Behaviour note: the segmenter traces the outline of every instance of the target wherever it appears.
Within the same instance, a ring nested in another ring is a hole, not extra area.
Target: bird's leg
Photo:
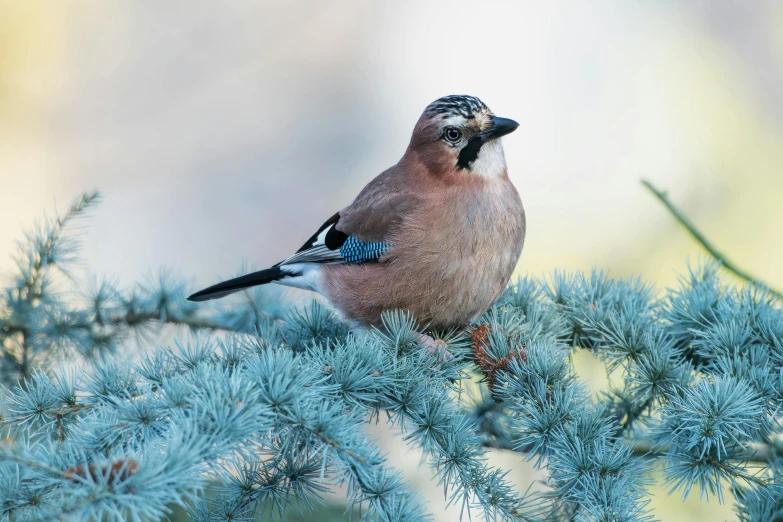
[[[446,361],[451,361],[454,357],[447,349],[447,345],[444,341],[439,339],[437,340],[428,335],[413,331],[412,336],[417,343],[431,353]]]

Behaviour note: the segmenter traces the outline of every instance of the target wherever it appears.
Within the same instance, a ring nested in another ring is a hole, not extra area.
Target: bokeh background
[[[429,102],[445,94],[464,93],[480,96],[497,114],[519,120],[521,129],[504,140],[510,174],[523,198],[528,214],[528,236],[517,273],[543,275],[555,269],[607,268],[614,275],[640,274],[664,288],[701,252],[638,182],[643,177],[662,187],[733,261],[777,287],[783,287],[783,2],[775,1],[465,1],[228,1],[0,0],[0,255],[0,273],[10,270],[14,242],[43,211],[65,206],[80,192],[97,187],[105,196],[84,237],[85,265],[129,284],[161,266],[173,266],[197,286],[236,272],[242,259],[259,267],[278,261],[300,245],[323,220],[348,203],[366,182],[401,157],[419,113]],[[417,455],[382,427],[375,429],[394,462],[429,500],[437,520],[455,520],[459,509],[444,509],[443,497]],[[730,505],[699,501],[697,492],[685,503],[653,487],[655,515],[663,520],[734,520]],[[492,462],[512,469],[520,489],[541,478],[514,454],[498,452]],[[591,362],[581,365],[590,380]]]

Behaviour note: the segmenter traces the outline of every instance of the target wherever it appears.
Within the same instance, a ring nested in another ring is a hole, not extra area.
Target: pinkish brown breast
[[[518,193],[506,175],[490,180],[483,180],[468,176],[457,183],[444,184],[416,203],[416,208],[402,219],[391,235],[391,248],[379,262],[360,265],[328,265],[324,267],[323,280],[324,292],[344,319],[358,326],[377,325],[384,310],[401,309],[411,311],[420,324],[440,329],[463,325],[476,319],[489,308],[508,283],[522,250],[526,226],[524,209]]]

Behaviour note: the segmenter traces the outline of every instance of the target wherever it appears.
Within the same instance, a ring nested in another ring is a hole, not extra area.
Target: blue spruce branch
[[[90,359],[113,353],[131,337],[154,339],[154,332],[162,325],[177,325],[194,329],[238,331],[244,328],[252,332],[256,326],[248,320],[251,316],[257,323],[275,319],[278,311],[261,304],[262,291],[249,294],[246,305],[234,308],[230,313],[215,308],[206,310],[184,300],[185,282],[164,269],[150,284],[137,284],[127,291],[121,291],[113,281],[92,279],[82,283],[74,270],[79,264],[78,223],[101,198],[96,192],[84,194],[75,201],[62,217],[48,218],[34,227],[19,244],[15,258],[17,271],[0,299],[0,383],[9,384],[30,377],[36,368],[52,366],[51,360],[59,357],[74,356]],[[66,299],[62,289],[68,286],[75,288],[77,299]]]
[[[78,284],[72,269],[77,251],[68,227],[94,200],[92,196],[81,199],[64,218],[55,218],[30,235],[21,252],[18,276],[0,299],[0,332],[5,383],[0,410],[0,520],[158,520],[174,503],[189,508],[194,521],[249,520],[264,509],[283,517],[292,505],[315,511],[332,484],[346,486],[348,504],[361,509],[369,520],[426,520],[429,514],[366,433],[367,423],[383,419],[402,431],[406,443],[422,451],[449,504],[459,506],[462,520],[476,513],[489,520],[651,520],[646,489],[651,464],[660,460],[668,487],[686,496],[694,489],[722,500],[728,483],[740,521],[774,520],[783,510],[780,410],[783,403],[783,315],[776,294],[756,283],[738,289],[721,281],[717,262],[691,268],[675,288],[659,292],[638,278],[612,279],[605,272],[554,274],[548,281],[525,278],[510,286],[491,310],[465,331],[436,333],[455,357],[448,360],[420,349],[414,339],[415,319],[402,312],[386,313],[382,328],[353,333],[317,302],[293,310],[270,306],[263,291],[247,291],[230,306],[201,310],[184,301],[181,280],[168,273],[124,293],[109,281],[85,285],[86,300],[68,300],[58,291],[63,267],[70,285]],[[486,464],[488,448],[503,448],[512,457],[530,459],[549,475],[541,492],[519,492],[503,470]],[[128,363],[121,352],[134,331],[153,340],[151,327],[162,324],[188,325],[196,333],[168,348],[151,349],[135,364]],[[612,385],[597,397],[590,394],[571,365],[572,350],[589,349],[606,367]],[[61,362],[77,354],[85,374],[62,368]]]

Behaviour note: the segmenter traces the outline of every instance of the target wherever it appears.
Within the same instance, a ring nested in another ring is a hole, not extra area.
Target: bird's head
[[[475,97],[464,95],[449,95],[441,98],[430,104],[424,111],[415,127],[409,148],[409,153],[416,154],[432,173],[445,174],[456,172],[488,178],[500,176],[506,174],[506,165],[502,145],[499,138],[514,131],[518,127],[518,123],[512,120],[495,116],[481,100]]]

